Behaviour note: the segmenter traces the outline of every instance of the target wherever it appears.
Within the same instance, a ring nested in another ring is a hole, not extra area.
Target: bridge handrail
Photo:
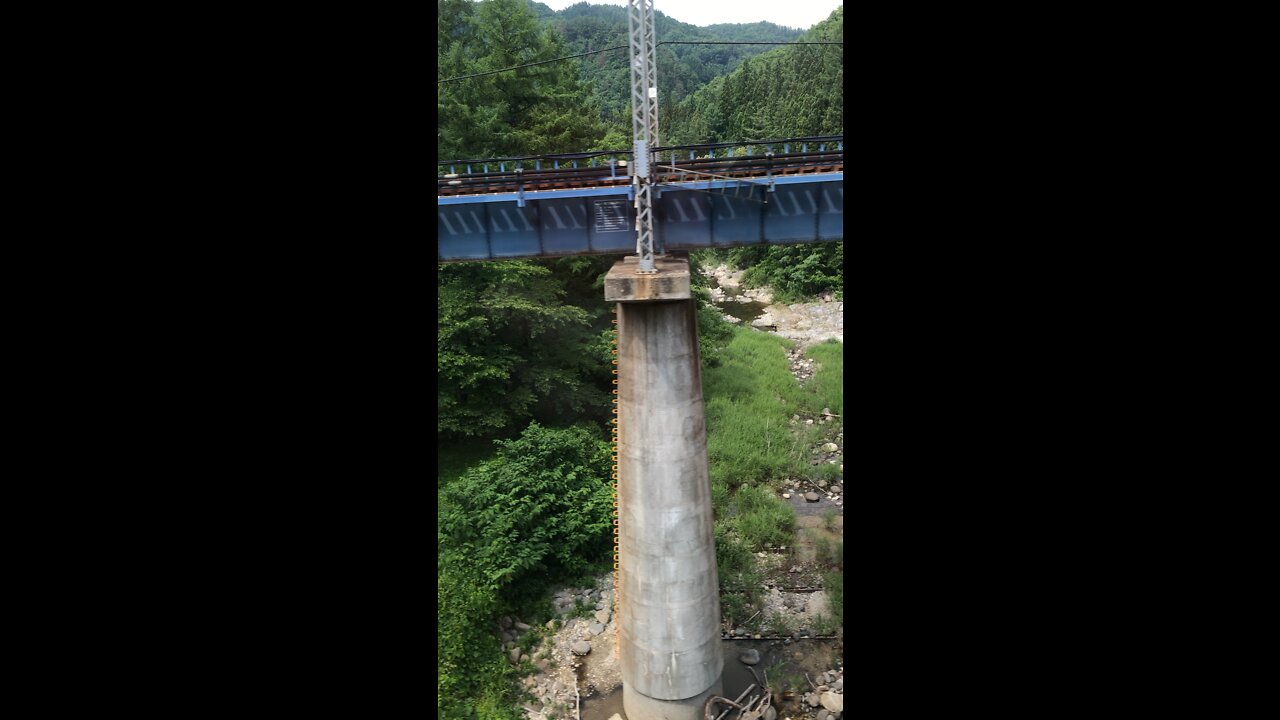
[[[438,167],[448,166],[493,164],[526,161],[547,160],[551,161],[566,160],[582,160],[604,156],[630,156],[633,150],[606,150],[571,153],[557,153],[499,158],[486,158],[437,161]],[[730,147],[800,143],[830,143],[843,141],[843,135],[832,136],[807,136],[791,138],[771,139],[665,146],[651,148],[655,153],[674,150],[711,150]]]

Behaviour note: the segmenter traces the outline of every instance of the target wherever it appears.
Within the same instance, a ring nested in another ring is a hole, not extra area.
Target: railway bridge
[[[632,151],[616,151],[497,159],[446,161],[438,164],[438,261],[445,262],[636,252],[636,187],[631,182]],[[654,251],[658,254],[714,247],[832,241],[843,240],[843,137],[831,136],[656,148],[653,187]]]

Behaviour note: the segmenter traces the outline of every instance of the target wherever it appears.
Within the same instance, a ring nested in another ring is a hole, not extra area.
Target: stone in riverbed
[[[811,491],[806,493],[804,497],[809,502],[818,502],[821,496],[816,493]]]
[[[590,625],[589,630],[593,635],[599,635],[603,633],[604,629],[604,625],[600,623],[594,623]]]
[[[575,655],[584,656],[591,652],[591,648],[590,644],[584,641],[576,641],[571,644],[571,650]]]
[[[829,442],[823,445],[822,449],[827,452],[834,452],[838,451],[838,447],[835,443]]]
[[[594,615],[597,621],[601,623],[608,623],[610,616],[610,612],[607,610],[597,610]]]
[[[810,693],[805,696],[805,702],[811,707],[815,708],[820,705],[820,701],[817,695],[813,693]]]
[[[833,712],[841,712],[843,708],[843,695],[832,692],[826,692],[822,694],[820,701],[825,708]]]
[[[748,649],[739,656],[739,660],[743,663],[749,665],[755,665],[759,663],[761,659],[759,651],[755,649]]]

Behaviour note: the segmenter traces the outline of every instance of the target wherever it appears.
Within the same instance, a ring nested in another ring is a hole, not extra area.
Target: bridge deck
[[[635,214],[631,187],[627,185],[606,186],[438,197],[438,261],[454,261],[603,254],[626,254],[636,251]],[[656,252],[729,246],[834,241],[843,240],[843,171],[764,178],[756,177],[667,183],[656,187],[654,200]]]

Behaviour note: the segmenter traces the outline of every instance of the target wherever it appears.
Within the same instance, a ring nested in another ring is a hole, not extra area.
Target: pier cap
[[[689,266],[687,258],[660,256],[654,258],[656,273],[639,275],[639,257],[629,256],[614,264],[606,276],[604,286],[606,302],[645,302],[687,300],[691,298]]]

